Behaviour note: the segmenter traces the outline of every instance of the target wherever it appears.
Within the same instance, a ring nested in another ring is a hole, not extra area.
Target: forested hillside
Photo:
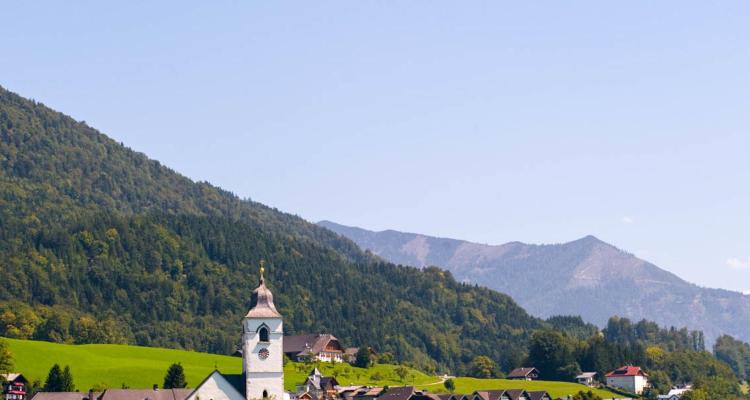
[[[506,296],[493,291],[456,282],[449,273],[438,269],[421,270],[386,263],[362,253],[352,242],[294,216],[236,196],[206,183],[196,183],[112,140],[92,128],[46,107],[0,88],[0,279],[5,285],[0,294],[0,336],[82,343],[131,343],[202,350],[226,354],[234,350],[239,338],[239,321],[249,305],[250,293],[257,283],[257,262],[261,257],[269,261],[269,279],[288,332],[333,332],[348,345],[369,345],[423,368],[464,372],[475,355],[489,355],[506,370],[525,357],[525,346],[532,330],[547,324],[530,316]]]

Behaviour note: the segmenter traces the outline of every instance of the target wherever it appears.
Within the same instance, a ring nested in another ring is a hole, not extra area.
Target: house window
[[[262,342],[269,342],[269,333],[268,328],[264,326],[263,328],[262,326],[259,332],[259,340]]]

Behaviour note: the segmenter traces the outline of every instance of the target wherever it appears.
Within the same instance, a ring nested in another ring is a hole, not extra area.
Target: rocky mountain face
[[[456,279],[476,283],[509,294],[530,313],[542,317],[557,315],[581,315],[584,319],[602,326],[612,314],[635,319],[649,319],[662,324],[703,330],[710,341],[725,333],[750,341],[750,296],[727,290],[703,288],[685,281],[671,273],[591,236],[563,244],[537,245],[514,242],[498,245],[488,245],[390,230],[378,232],[321,221],[320,225],[351,239],[361,247],[391,262],[421,267],[432,265],[449,269]]]

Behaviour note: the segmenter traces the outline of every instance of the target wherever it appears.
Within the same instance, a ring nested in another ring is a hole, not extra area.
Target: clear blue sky
[[[324,219],[380,230],[390,228],[498,244],[513,240],[535,243],[566,242],[591,233],[700,285],[743,290],[750,287],[750,2],[654,1],[439,2],[409,1],[276,2],[272,1],[176,2],[156,5],[151,2],[17,2],[4,4],[0,13],[0,85],[65,112],[194,179],[204,180],[314,221]]]

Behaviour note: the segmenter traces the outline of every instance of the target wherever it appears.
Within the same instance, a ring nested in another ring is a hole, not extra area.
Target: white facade
[[[214,371],[211,375],[192,392],[186,400],[245,400],[245,396],[239,392],[217,371]]]
[[[342,353],[334,352],[321,352],[316,356],[316,360],[323,362],[343,362]]]
[[[243,369],[246,381],[246,400],[266,398],[280,400],[284,399],[283,346],[283,330],[281,318],[245,318],[243,322]],[[268,330],[268,341],[262,341],[261,337],[263,328]]]
[[[636,394],[642,394],[644,390],[648,385],[648,381],[646,377],[641,375],[637,375],[633,376],[610,376],[606,377],[607,385],[627,391]]]

